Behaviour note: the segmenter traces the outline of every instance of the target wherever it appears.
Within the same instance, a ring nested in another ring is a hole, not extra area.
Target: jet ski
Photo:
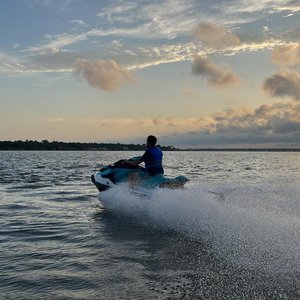
[[[151,176],[145,176],[145,168],[138,166],[133,166],[125,162],[127,161],[123,159],[111,164],[103,167],[98,171],[91,175],[91,180],[100,192],[104,191],[117,185],[121,183],[128,182],[128,177],[130,173],[137,173],[142,174],[137,178],[141,178],[136,184],[141,187],[146,189],[163,188],[183,188],[185,184],[189,179],[184,176],[179,176],[172,178],[167,177],[162,174]],[[134,158],[128,159],[133,161],[141,158],[139,157],[132,157]]]

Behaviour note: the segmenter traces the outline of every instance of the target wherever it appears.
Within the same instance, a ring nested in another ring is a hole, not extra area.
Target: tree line
[[[0,141],[0,150],[45,150],[50,151],[59,150],[82,151],[118,151],[124,150],[135,151],[140,151],[145,150],[145,144],[135,144],[113,143],[92,143],[70,142],[65,142],[53,141],[51,142],[47,140],[38,141],[34,140],[26,140],[24,141],[20,140],[15,141]],[[172,146],[160,146],[161,149],[165,151],[172,151],[179,150]]]

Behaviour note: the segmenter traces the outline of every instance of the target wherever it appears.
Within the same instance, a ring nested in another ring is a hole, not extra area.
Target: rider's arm
[[[140,159],[136,160],[127,160],[124,162],[130,165],[135,166],[135,167],[139,165],[142,161],[143,160]]]

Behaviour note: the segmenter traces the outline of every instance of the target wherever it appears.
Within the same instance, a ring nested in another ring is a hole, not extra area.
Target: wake
[[[194,239],[200,239],[211,245],[217,255],[235,264],[248,268],[252,268],[275,272],[300,272],[300,246],[299,237],[300,221],[299,202],[298,197],[300,189],[292,185],[279,187],[278,184],[244,185],[229,183],[214,183],[189,185],[184,190],[156,189],[146,194],[142,193],[134,193],[125,185],[117,187],[101,194],[101,200],[107,209],[130,218],[135,222],[147,226],[154,226],[158,228],[175,230]]]

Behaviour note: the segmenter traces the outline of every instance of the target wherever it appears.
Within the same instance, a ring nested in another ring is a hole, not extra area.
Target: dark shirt
[[[163,154],[161,150],[157,147],[149,147],[144,154],[141,159],[145,164],[145,168],[147,173],[150,175],[164,174],[164,171],[162,165],[162,160]]]

